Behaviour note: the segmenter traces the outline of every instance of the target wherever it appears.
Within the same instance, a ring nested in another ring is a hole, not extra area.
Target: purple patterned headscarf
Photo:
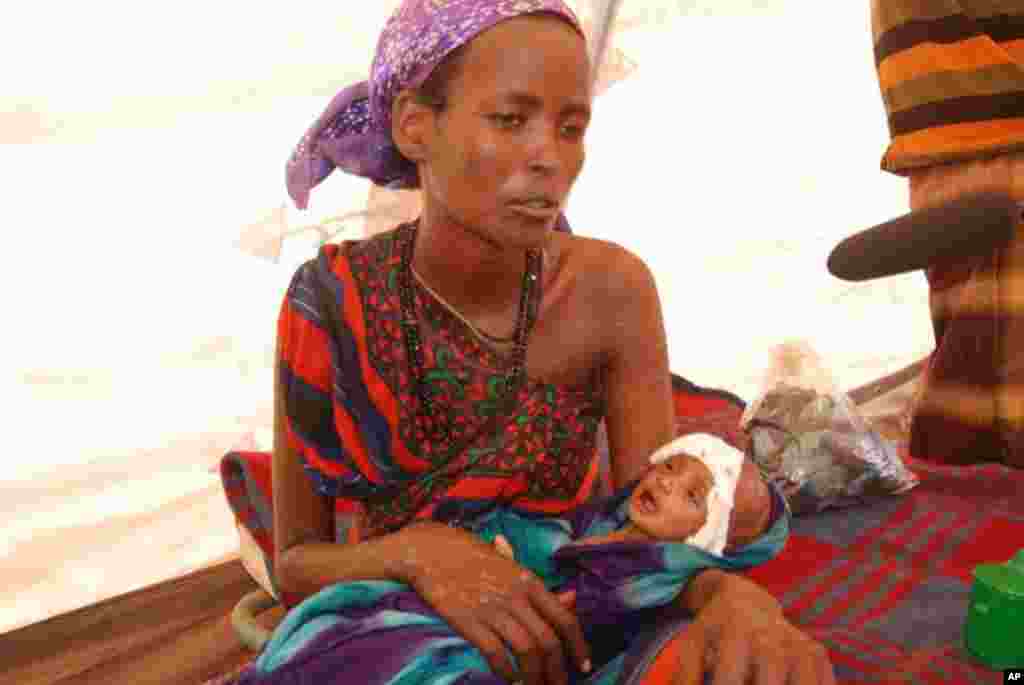
[[[341,91],[301,140],[287,163],[287,189],[297,208],[306,209],[310,191],[336,168],[348,173],[368,178],[378,185],[395,189],[417,188],[419,183],[416,165],[400,154],[391,137],[391,113],[393,100],[404,89],[420,87],[448,54],[496,24],[511,18],[534,13],[550,13],[564,18],[583,36],[583,31],[576,16],[562,0],[405,0],[388,21],[379,39],[368,82],[360,82]]]

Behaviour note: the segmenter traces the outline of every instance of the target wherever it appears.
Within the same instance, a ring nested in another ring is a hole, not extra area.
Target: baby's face
[[[698,531],[705,523],[707,516],[707,497],[714,484],[713,475],[706,465],[692,456],[680,454],[651,467],[636,487],[629,500],[628,509],[629,516],[634,525],[653,538],[666,541],[683,541]]]

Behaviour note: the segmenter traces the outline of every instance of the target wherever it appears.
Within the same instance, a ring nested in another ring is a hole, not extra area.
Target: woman
[[[406,582],[454,628],[482,651],[495,673],[531,684],[566,682],[565,655],[588,672],[592,657],[569,601],[561,602],[533,575],[464,529],[489,502],[504,502],[537,513],[564,514],[589,500],[597,491],[596,431],[602,418],[606,424],[616,488],[639,477],[653,451],[673,438],[673,409],[664,332],[653,278],[641,261],[620,247],[555,231],[566,199],[584,161],[583,139],[590,115],[591,70],[581,29],[561,0],[406,0],[382,33],[368,83],[343,90],[302,141],[289,164],[289,189],[299,206],[335,166],[390,187],[421,188],[424,207],[419,221],[360,243],[328,247],[296,273],[283,307],[278,330],[277,432],[273,462],[273,505],[276,582],[290,604],[336,582],[383,579]],[[832,683],[824,650],[786,622],[776,601],[746,580],[709,570],[689,582],[678,603],[698,616],[678,648],[681,683],[699,677],[702,663],[715,672],[715,683]],[[359,544],[331,544],[335,497],[359,503]],[[770,502],[765,493],[756,509],[736,512],[737,524],[763,530]],[[450,526],[430,520],[441,504],[448,513]],[[760,486],[749,468],[744,487]]]

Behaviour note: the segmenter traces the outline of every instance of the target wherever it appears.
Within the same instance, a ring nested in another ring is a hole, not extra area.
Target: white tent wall
[[[655,273],[664,310],[672,368],[697,383],[725,387],[750,400],[758,392],[770,345],[789,338],[801,338],[822,354],[841,387],[859,385],[920,359],[934,346],[924,276],[920,272],[858,285],[834,280],[824,268],[828,253],[844,236],[908,211],[906,180],[879,171],[879,160],[889,138],[874,72],[867,3],[796,3],[788,5],[786,15],[757,17],[676,17],[656,31],[623,34],[616,43],[639,64],[638,71],[596,103],[587,162],[571,198],[568,216],[581,233],[622,243],[642,256]]]
[[[337,89],[366,74],[377,32],[395,2],[258,4],[181,2],[167,7],[102,0],[85,6],[62,6],[60,21],[51,21],[52,8],[20,3],[0,50],[9,70],[0,99],[0,168],[8,241],[0,283],[8,294],[3,397],[16,414],[6,427],[6,453],[0,477],[0,632],[191,571],[235,552],[239,541],[214,468],[221,454],[234,446],[267,447],[273,334],[280,299],[295,266],[316,250],[315,231],[285,241],[277,264],[238,250],[239,236],[257,237],[265,219],[291,230],[367,206],[369,183],[335,174],[314,192],[309,212],[284,209],[283,164],[292,146]],[[600,98],[590,135],[588,163],[570,203],[569,219],[580,233],[617,241],[645,257],[659,281],[675,372],[751,398],[769,346],[791,336],[806,339],[821,351],[844,387],[872,379],[926,354],[932,343],[921,274],[855,286],[835,282],[824,270],[825,254],[841,236],[906,210],[904,183],[877,170],[887,133],[872,70],[867,3],[625,1],[613,45],[639,67]],[[368,230],[357,220],[342,237]]]

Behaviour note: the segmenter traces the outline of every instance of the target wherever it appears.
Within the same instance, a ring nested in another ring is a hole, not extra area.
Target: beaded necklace
[[[436,416],[429,386],[424,381],[424,367],[418,321],[416,317],[412,286],[412,258],[418,226],[416,222],[400,226],[396,231],[394,237],[401,249],[399,271],[397,280],[401,310],[401,323],[404,343],[421,409],[428,419],[433,439],[448,441],[451,435],[446,421],[443,425]],[[541,276],[541,255],[539,250],[526,250],[525,266],[511,354],[511,369],[505,374],[504,393],[515,395],[524,377],[527,341],[536,319],[536,299],[532,296]]]
[[[476,327],[468,318],[463,315],[449,302],[432,288],[423,276],[413,266],[411,269],[413,275],[423,288],[455,316],[467,326],[474,335],[483,341],[499,346],[510,344],[515,341],[515,332],[507,336],[500,337],[492,335],[483,330]]]

